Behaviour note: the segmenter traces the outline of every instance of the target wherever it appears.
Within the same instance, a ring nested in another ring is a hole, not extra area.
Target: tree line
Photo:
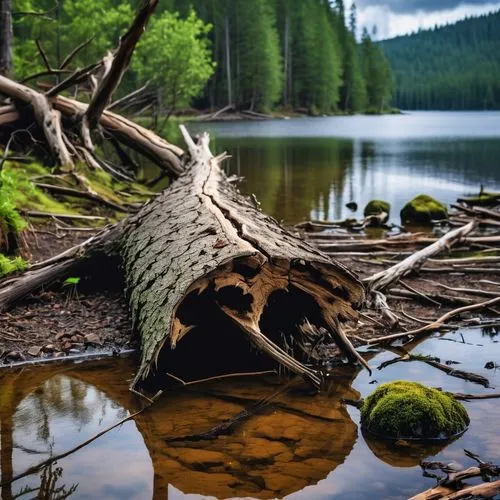
[[[148,82],[157,99],[166,110],[192,105],[196,107],[217,109],[228,105],[258,111],[269,111],[278,107],[303,111],[313,114],[371,112],[384,112],[389,106],[393,88],[391,69],[381,47],[373,43],[365,29],[360,45],[356,41],[356,6],[346,13],[343,0],[336,0],[334,4],[327,0],[195,0],[189,3],[182,0],[162,0],[138,49],[131,70],[120,87],[123,94]],[[65,58],[77,47],[81,47],[71,62],[81,67],[99,60],[108,50],[112,50],[133,16],[136,0],[61,0],[56,4],[51,0],[12,0],[13,50],[12,74],[20,80],[34,74],[43,79],[48,67],[53,70],[48,78],[63,78],[66,73]],[[11,0],[2,0],[2,6]]]
[[[380,42],[389,59],[394,72],[396,87],[394,94],[393,104],[402,109],[432,109],[455,110],[486,109],[500,109],[500,12],[464,20],[454,24],[423,31],[414,34]]]

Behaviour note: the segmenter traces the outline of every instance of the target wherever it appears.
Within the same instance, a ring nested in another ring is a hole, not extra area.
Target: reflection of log
[[[315,383],[319,383],[318,375],[291,356],[276,344],[282,318],[295,314],[299,303],[298,324],[305,316],[314,324],[325,327],[351,360],[358,360],[367,366],[342,332],[338,323],[355,317],[354,308],[363,301],[363,288],[356,278],[347,270],[283,229],[275,220],[262,214],[249,199],[244,198],[228,183],[219,165],[221,158],[213,158],[208,148],[208,138],[205,134],[196,146],[183,129],[193,159],[186,173],[159,197],[149,204],[127,225],[122,252],[131,296],[132,313],[142,338],[142,362],[138,377],[146,377],[166,343],[173,348],[193,328],[203,322],[207,302],[214,303],[262,350],[294,372],[303,374]],[[262,333],[263,316],[278,323],[277,331]],[[217,325],[210,325],[210,331],[217,331]]]

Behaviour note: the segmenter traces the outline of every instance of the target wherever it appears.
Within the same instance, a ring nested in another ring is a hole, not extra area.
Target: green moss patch
[[[372,215],[378,215],[382,213],[390,214],[391,206],[390,204],[384,201],[380,200],[371,200],[366,206],[364,210],[364,216],[366,217]]]
[[[495,193],[483,192],[477,196],[460,198],[457,201],[465,203],[471,206],[494,206],[500,204],[500,193]]]
[[[23,259],[21,257],[9,258],[0,253],[0,278],[12,273],[17,272],[24,271],[27,267],[27,262]]]
[[[465,430],[469,423],[469,418],[463,405],[457,401],[449,394],[430,388],[418,383],[403,381],[397,381],[380,385],[365,401],[361,409],[361,421],[363,428],[369,432],[381,437],[393,439],[448,439]]]
[[[403,224],[406,223],[420,223],[427,224],[434,220],[448,219],[448,214],[446,205],[425,194],[420,194],[414,198],[404,206],[400,213]]]

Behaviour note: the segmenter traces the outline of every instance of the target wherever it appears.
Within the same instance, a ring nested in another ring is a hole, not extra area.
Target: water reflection
[[[431,195],[447,203],[454,203],[459,196],[478,191],[481,183],[493,191],[500,186],[500,171],[495,159],[500,155],[500,141],[493,140],[443,141],[390,141],[376,142],[359,139],[311,138],[270,138],[248,139],[217,138],[215,148],[217,152],[227,150],[232,157],[227,166],[228,173],[243,176],[242,190],[256,195],[264,211],[289,224],[312,218],[335,220],[350,216],[362,217],[362,211],[367,202],[376,198],[389,201],[392,206],[392,220],[399,224],[399,211],[412,197],[423,192]],[[351,211],[344,205],[354,200],[358,205],[358,211]]]
[[[456,461],[468,465],[461,450],[465,447],[494,462],[500,461],[500,442],[496,428],[500,412],[500,406],[497,400],[476,401],[465,403],[472,419],[470,429],[451,444],[426,445],[402,443],[397,444],[376,440],[358,433],[359,411],[341,404],[340,398],[354,399],[372,392],[378,383],[401,378],[418,381],[455,392],[480,393],[488,390],[461,379],[451,378],[430,366],[419,362],[394,364],[381,371],[375,370],[381,363],[393,357],[393,353],[372,349],[367,355],[375,374],[348,372],[335,378],[329,391],[313,397],[302,384],[277,397],[269,407],[240,424],[232,433],[207,441],[169,442],[168,438],[204,432],[274,392],[284,384],[275,378],[227,380],[166,392],[156,406],[74,454],[60,461],[49,470],[14,483],[1,491],[1,499],[11,499],[24,488],[34,490],[51,484],[75,498],[182,498],[188,493],[222,498],[236,497],[308,499],[339,498],[405,498],[434,485],[433,481],[422,477],[418,461],[432,456],[443,462]],[[0,376],[1,480],[5,480],[48,457],[66,451],[145,404],[127,389],[135,367],[135,360],[112,360],[77,366],[42,367],[16,372],[2,372]],[[499,384],[500,371],[484,369],[485,362],[499,359],[500,343],[477,328],[433,337],[410,346],[414,353],[431,355],[461,363],[460,368],[478,373],[489,378],[493,387]]]
[[[193,132],[208,129],[214,138],[212,146],[217,153],[227,150],[232,156],[227,168],[230,173],[246,177],[240,188],[247,193],[254,193],[262,204],[264,211],[289,224],[313,218],[333,220],[352,215],[360,217],[367,202],[375,198],[387,200],[392,204],[392,220],[399,224],[399,211],[414,196],[423,192],[449,203],[455,202],[457,197],[478,191],[481,183],[491,190],[500,190],[500,170],[497,165],[500,154],[500,113],[416,113],[408,116],[374,117],[341,117],[279,121],[200,124],[190,123],[189,127]],[[353,213],[344,205],[351,201],[358,202],[359,210]]]

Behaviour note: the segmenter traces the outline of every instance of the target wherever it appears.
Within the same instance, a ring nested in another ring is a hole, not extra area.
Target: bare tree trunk
[[[286,14],[285,24],[284,47],[284,72],[283,103],[285,107],[288,105],[289,91],[288,84],[289,62],[289,25],[290,21],[288,11]]]
[[[13,37],[12,20],[12,0],[0,0],[0,75],[8,76],[10,74],[12,67],[12,41]]]
[[[232,92],[232,85],[231,62],[230,42],[229,29],[229,20],[227,12],[225,18],[225,41],[226,63],[227,86],[228,88],[228,105],[231,105],[233,101]]]

